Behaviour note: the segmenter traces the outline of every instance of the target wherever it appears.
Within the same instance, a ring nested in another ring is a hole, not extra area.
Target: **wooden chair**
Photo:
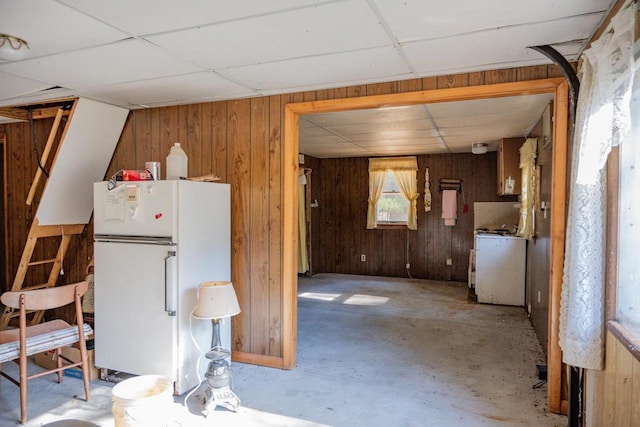
[[[20,387],[21,423],[25,423],[27,419],[27,384],[30,379],[52,373],[58,373],[58,383],[62,382],[62,374],[65,369],[78,366],[82,367],[83,378],[86,400],[90,400],[88,356],[86,346],[86,337],[93,332],[89,325],[84,324],[82,313],[81,298],[87,290],[88,286],[87,281],[50,288],[6,292],[0,297],[0,301],[5,305],[19,310],[19,329],[13,329],[0,331],[0,369],[3,362],[12,361],[19,363],[19,381],[0,370],[0,374]],[[31,326],[27,326],[27,317],[28,311],[52,309],[66,305],[75,302],[77,326],[73,326],[60,318]],[[56,354],[57,364],[56,368],[28,375],[27,366],[27,356],[51,350],[55,350]],[[64,363],[60,353],[61,348],[69,346],[75,343],[79,343],[81,361],[76,363]]]

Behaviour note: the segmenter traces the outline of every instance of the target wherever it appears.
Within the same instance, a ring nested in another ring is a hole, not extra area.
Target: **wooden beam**
[[[29,120],[29,112],[25,110],[17,108],[7,107],[0,107],[0,116],[12,119],[27,121]]]
[[[56,117],[61,107],[48,107],[44,108],[40,108],[32,110],[32,115],[34,120],[41,119]],[[70,110],[62,110],[62,116],[67,116],[70,114]]]

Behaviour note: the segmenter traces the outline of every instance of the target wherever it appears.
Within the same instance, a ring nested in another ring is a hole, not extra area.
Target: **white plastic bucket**
[[[164,426],[170,423],[169,416],[173,402],[173,383],[169,378],[159,375],[142,375],[125,380],[112,387],[112,410],[116,427]]]

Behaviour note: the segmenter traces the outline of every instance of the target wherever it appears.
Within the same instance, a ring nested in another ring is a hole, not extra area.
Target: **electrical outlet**
[[[407,270],[410,269],[410,263],[406,263],[406,268]]]
[[[540,303],[541,303],[541,291],[538,291],[537,296],[537,302]]]
[[[448,266],[452,266],[452,258],[448,257],[447,259],[446,257],[446,265]]]
[[[366,256],[365,254],[361,254],[361,257],[360,258],[362,262],[365,262],[366,260]]]

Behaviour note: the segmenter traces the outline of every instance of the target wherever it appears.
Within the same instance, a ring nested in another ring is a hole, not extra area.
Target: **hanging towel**
[[[431,197],[430,184],[429,170],[430,169],[426,168],[425,177],[425,189],[424,198],[425,208],[425,212],[430,212],[432,203]]]
[[[444,190],[442,193],[442,216],[441,216],[444,220],[444,226],[453,226],[456,224],[457,214],[457,194],[456,190]]]

